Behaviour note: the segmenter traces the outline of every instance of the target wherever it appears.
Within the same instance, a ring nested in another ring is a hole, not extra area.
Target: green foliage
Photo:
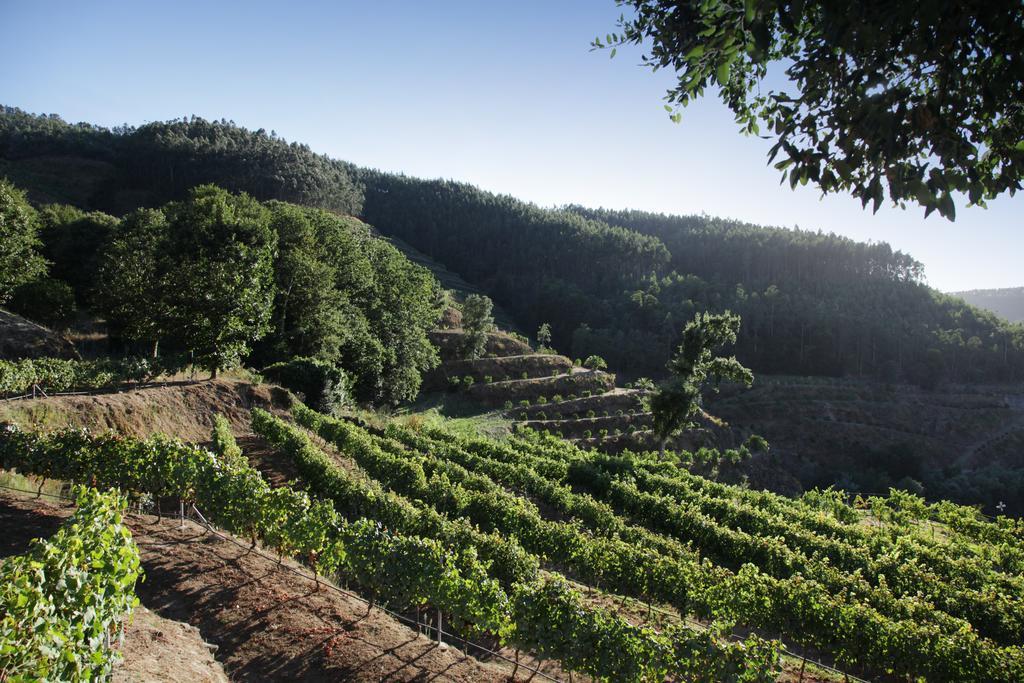
[[[161,210],[141,209],[125,217],[112,231],[110,247],[104,252],[98,268],[95,301],[100,312],[104,314],[113,332],[131,341],[142,342],[152,346],[154,356],[161,338],[174,336],[171,314],[167,300],[167,291],[170,286],[169,274],[174,268],[175,258],[165,247],[169,230],[165,214]]]
[[[262,376],[269,381],[278,383],[290,390],[301,394],[304,401],[324,413],[333,414],[351,402],[350,382],[343,370],[329,363],[313,358],[296,357],[290,360],[273,364],[260,371]]]
[[[635,389],[642,391],[653,391],[656,387],[654,381],[649,378],[645,377],[639,377],[633,384]]]
[[[466,299],[463,305],[462,318],[462,326],[464,333],[462,356],[467,359],[476,359],[481,357],[486,347],[487,335],[494,327],[494,321],[492,313],[493,303],[490,298],[481,295],[471,294]]]
[[[815,642],[871,668],[925,672],[937,678],[1013,680],[1010,670],[1024,665],[1015,646],[1005,649],[968,631],[962,622],[935,608],[936,603],[997,631],[1015,622],[1014,607],[1005,603],[996,618],[982,593],[965,590],[958,578],[981,570],[993,587],[1013,578],[1001,573],[1008,565],[966,568],[958,551],[955,561],[946,549],[933,547],[925,536],[903,526],[893,538],[855,524],[849,526],[782,496],[720,484],[687,473],[676,465],[634,453],[622,457],[594,456],[563,442],[528,433],[506,445],[480,438],[466,442],[434,431],[432,449],[440,442],[449,444],[448,455],[479,472],[485,472],[504,485],[523,490],[602,534],[615,534],[634,546],[650,549],[640,562],[651,568],[644,588],[683,609],[765,626],[770,622],[800,642]],[[921,602],[922,572],[935,572],[950,579],[946,587],[930,586],[935,603]],[[860,581],[871,556],[891,579],[872,588]],[[630,526],[608,508],[603,511],[572,490],[588,491],[619,513],[647,528]],[[655,532],[671,530],[672,537],[700,548],[699,554],[688,556]],[[727,564],[740,569],[735,574],[705,559],[725,560],[716,553],[728,547],[737,553]],[[891,501],[893,508],[920,511],[921,505],[905,495]],[[600,583],[624,590],[625,575],[604,574]],[[950,506],[958,520],[978,518],[972,510]],[[977,669],[964,664],[963,653],[973,650]],[[705,566],[695,574],[684,571],[678,562]],[[977,525],[995,536],[1005,524]],[[768,573],[791,576],[779,581],[754,568],[766,566]],[[678,602],[682,585],[687,585],[685,607]],[[1012,644],[1014,637],[1006,630],[999,639]],[[903,642],[897,652],[889,648],[894,642]],[[1006,542],[1020,547],[1020,536]]]
[[[29,204],[24,194],[4,178],[0,178],[0,304],[7,302],[18,286],[33,281],[46,273],[47,263],[38,252],[41,243],[38,237],[38,219],[35,211]]]
[[[964,193],[973,205],[1020,189],[1024,171],[1024,117],[1018,105],[1024,95],[1024,68],[1013,56],[1019,51],[1023,27],[1018,4],[1011,0],[963,3],[952,0],[933,0],[913,6],[859,5],[854,9],[817,3],[786,4],[772,0],[747,0],[742,7],[723,1],[618,0],[636,12],[619,20],[619,33],[594,41],[595,48],[633,43],[645,45],[644,63],[652,69],[669,68],[678,73],[678,84],[668,91],[666,108],[679,120],[679,108],[702,96],[708,87],[715,87],[745,133],[758,135],[762,126],[778,140],[768,156],[771,162],[782,152],[782,160],[775,164],[792,185],[814,182],[824,193],[848,191],[877,211],[887,195],[895,203],[915,202],[952,220],[956,217],[952,192]],[[789,84],[778,89],[765,87],[772,69],[783,70]]]
[[[597,355],[589,355],[583,362],[583,367],[590,370],[606,370],[608,366],[605,360],[601,357]]]
[[[722,347],[735,343],[740,326],[740,317],[727,312],[723,314],[699,314],[683,329],[683,340],[667,367],[673,378],[645,398],[647,408],[652,414],[654,432],[663,443],[674,434],[688,426],[700,410],[704,385],[713,382],[716,389],[722,379],[749,385],[753,382],[753,374],[733,357],[726,358],[716,355]]]
[[[151,123],[138,127],[122,126],[112,129],[86,124],[70,124],[53,115],[31,115],[11,106],[0,108],[0,155],[10,160],[45,156],[70,156],[96,161],[112,166],[120,184],[114,191],[104,184],[84,200],[90,206],[119,214],[143,205],[156,205],[183,198],[196,185],[215,183],[233,192],[245,192],[261,200],[275,199],[329,209],[343,214],[356,215],[362,203],[362,190],[353,179],[350,166],[314,153],[306,146],[288,142],[266,130],[249,131],[229,121],[207,121],[198,117]]]
[[[159,361],[143,358],[107,359],[88,361],[42,358],[13,361],[0,360],[0,395],[12,395],[29,393],[35,385],[47,392],[64,392],[74,390],[90,390],[110,388],[125,384],[147,381],[165,372],[176,372],[180,367],[180,359],[168,357]]]
[[[545,349],[550,347],[552,340],[551,328],[549,323],[542,323],[538,329],[536,336],[538,345],[540,349]]]
[[[221,414],[214,414],[213,419],[213,428],[211,434],[211,451],[219,458],[234,465],[241,465],[246,462],[245,458],[233,435],[230,423]]]
[[[50,276],[67,283],[73,290],[78,305],[88,305],[93,302],[92,293],[96,286],[100,264],[119,222],[117,218],[101,212],[86,212],[69,205],[48,205],[41,208],[39,214],[43,256],[51,263]]]
[[[51,539],[35,539],[27,554],[5,558],[0,567],[0,667],[6,681],[107,680],[120,655],[109,646],[109,634],[121,623],[127,621],[138,602],[133,588],[142,574],[138,551],[122,519],[127,503],[117,492],[103,493],[81,487],[76,490],[77,509]]]
[[[408,261],[393,246],[373,237],[364,223],[321,210],[274,202],[269,205],[272,226],[279,235],[279,255],[275,262],[274,331],[257,350],[258,357],[268,359],[308,356],[341,365],[353,379],[354,393],[361,401],[390,404],[413,398],[419,390],[422,373],[437,365],[437,353],[426,336],[440,312],[439,286],[428,271]]]
[[[74,292],[68,284],[62,281],[47,277],[23,284],[15,289],[7,307],[12,311],[46,326],[58,329],[65,327],[73,319],[76,309]]]
[[[195,362],[215,373],[220,369],[233,367],[270,328],[270,317],[274,291],[273,260],[277,245],[277,236],[270,226],[269,211],[248,195],[234,195],[208,184],[191,190],[186,201],[166,206],[167,228],[164,256],[175,264],[166,270],[167,287],[161,298],[176,338],[194,354]]]

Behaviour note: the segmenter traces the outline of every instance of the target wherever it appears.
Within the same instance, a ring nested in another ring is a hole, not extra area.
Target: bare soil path
[[[443,648],[375,608],[368,616],[365,603],[324,587],[317,590],[308,572],[286,559],[282,566],[197,524],[133,514],[127,520],[140,551],[146,577],[136,588],[142,604],[161,618],[189,624],[192,628],[139,616],[134,643],[126,642],[125,665],[132,668],[123,680],[223,680],[211,666],[207,679],[197,673],[197,657],[210,653],[203,641],[216,645],[215,657],[233,681],[507,681],[507,670],[466,656],[454,648]],[[7,532],[0,537],[0,555],[23,552],[31,538],[51,535],[71,508],[61,503],[18,497],[0,489],[0,527]],[[164,648],[189,641],[194,649]]]

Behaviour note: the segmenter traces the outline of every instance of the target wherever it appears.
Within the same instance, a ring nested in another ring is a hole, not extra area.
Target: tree
[[[682,341],[667,366],[671,377],[646,398],[647,406],[652,414],[654,431],[659,440],[662,453],[669,438],[692,424],[692,419],[699,413],[702,402],[702,391],[709,382],[713,382],[716,389],[722,380],[741,382],[748,386],[753,382],[753,373],[734,358],[715,355],[725,346],[735,344],[741,323],[740,317],[729,312],[715,314],[705,313],[698,314],[683,328]]]
[[[487,333],[494,328],[494,319],[492,313],[493,303],[489,297],[475,294],[470,294],[466,299],[463,305],[463,329],[465,333],[463,351],[464,357],[468,359],[475,359],[481,357],[486,347]]]
[[[43,244],[42,253],[51,263],[49,275],[70,285],[79,304],[84,305],[91,303],[90,296],[96,284],[99,267],[119,220],[112,216],[99,212],[84,212],[72,206],[64,205],[47,205],[39,211],[40,227],[40,236]]]
[[[5,303],[12,295],[17,287],[32,281],[44,275],[47,269],[47,263],[38,252],[40,242],[37,234],[38,222],[36,213],[26,199],[25,194],[5,179],[0,178],[0,304]]]
[[[911,3],[798,2],[775,0],[617,0],[636,11],[619,19],[619,32],[594,41],[595,49],[641,43],[650,48],[642,62],[650,68],[677,71],[677,85],[666,94],[667,108],[677,122],[682,108],[714,86],[747,135],[769,130],[777,140],[769,155],[792,185],[814,182],[824,193],[846,191],[878,209],[887,194],[894,203],[915,202],[952,220],[956,217],[952,192],[965,193],[972,205],[1021,188],[1024,171],[1024,73],[1024,14],[1017,0],[927,0]],[[766,83],[770,69],[783,69],[790,85],[772,90]]]
[[[73,290],[66,282],[49,277],[44,277],[21,285],[14,292],[8,306],[10,310],[51,328],[63,328],[73,319],[76,308]]]
[[[313,212],[295,205],[275,201],[267,204],[271,214],[271,224],[278,236],[278,255],[274,265],[276,290],[272,334],[267,340],[270,350],[264,354],[286,359],[298,356],[307,356],[327,361],[338,361],[340,350],[353,327],[350,318],[352,304],[338,286],[338,270],[330,257],[332,249],[356,252],[354,241],[346,230],[332,231],[331,237],[338,242],[329,247],[325,244]]]
[[[542,323],[538,329],[536,337],[539,348],[543,350],[550,347],[552,335],[551,334],[551,328],[549,323]]]
[[[182,346],[193,353],[195,362],[211,371],[214,378],[220,369],[230,367],[249,351],[251,343],[261,338],[269,329],[274,291],[273,260],[278,240],[270,226],[269,211],[247,194],[234,195],[216,186],[205,185],[194,188],[184,202],[168,204],[165,211],[168,217],[168,237],[163,258],[176,265],[168,272],[165,299],[171,327]]]
[[[142,342],[152,347],[152,357],[158,356],[160,340],[172,333],[168,296],[170,284],[168,274],[175,264],[168,260],[166,242],[169,236],[167,218],[160,209],[140,209],[129,214],[114,228],[110,243],[98,267],[94,293],[94,298],[98,309],[106,318],[112,332],[130,341]]]

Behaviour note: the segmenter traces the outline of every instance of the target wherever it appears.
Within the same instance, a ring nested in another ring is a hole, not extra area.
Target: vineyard
[[[686,472],[674,459],[632,453],[616,456],[583,450],[561,439],[529,430],[504,440],[456,435],[438,427],[413,428],[393,420],[378,429],[318,413],[296,401],[289,416],[252,409],[252,429],[299,478],[289,486],[272,486],[248,461],[224,419],[216,419],[209,450],[158,435],[146,440],[70,429],[47,433],[8,429],[0,437],[0,467],[42,478],[124,490],[138,500],[178,500],[197,507],[212,523],[246,540],[308,564],[317,574],[356,587],[371,602],[399,612],[432,613],[464,638],[558,661],[561,668],[604,680],[773,681],[798,653],[812,652],[846,671],[868,678],[891,675],[936,680],[1015,681],[1024,677],[1024,530],[1016,520],[984,518],[972,509],[946,503],[929,504],[907,493],[856,500],[828,490],[794,499],[715,482]],[[624,610],[627,600],[648,610]]]
[[[118,656],[111,646],[111,633],[123,633],[124,625],[138,601],[134,592],[136,581],[141,576],[138,552],[121,519],[127,502],[115,493],[102,493],[81,487],[77,492],[77,511],[52,538],[36,541],[27,554],[5,559],[0,569],[0,679],[14,681],[59,680],[102,680],[109,676]]]

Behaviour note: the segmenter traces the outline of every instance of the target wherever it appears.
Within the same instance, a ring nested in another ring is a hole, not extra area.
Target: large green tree
[[[167,297],[169,289],[169,271],[175,267],[175,261],[165,245],[169,237],[167,217],[159,209],[140,209],[124,217],[113,229],[109,245],[98,266],[93,298],[99,311],[104,315],[112,332],[116,335],[130,341],[143,343],[151,347],[153,357],[158,356],[160,340],[174,335]]]
[[[269,331],[274,290],[273,266],[278,238],[270,225],[270,213],[258,201],[245,194],[232,194],[216,186],[204,185],[190,191],[186,200],[170,204],[164,209],[168,219],[168,235],[161,258],[175,266],[168,271],[163,296],[171,327],[178,342],[193,353],[195,363],[210,370],[214,377],[220,369],[231,367],[247,354],[253,343]]]
[[[416,397],[423,372],[437,365],[437,355],[426,334],[440,314],[437,282],[426,270],[409,262],[399,251],[371,234],[368,226],[358,220],[319,209],[312,209],[271,201],[272,225],[279,235],[279,255],[275,263],[276,297],[274,311],[274,330],[258,353],[263,360],[287,359],[296,356],[309,356],[343,367],[353,379],[356,396],[363,401],[391,404]]]
[[[720,314],[700,313],[683,328],[682,341],[667,366],[671,377],[647,397],[648,407],[652,413],[653,429],[663,451],[668,439],[693,423],[701,408],[703,390],[709,383],[717,387],[722,380],[744,383],[748,386],[753,382],[753,374],[735,358],[717,355],[724,347],[735,344],[741,321],[739,316],[727,312]]]
[[[746,134],[764,132],[777,140],[769,156],[791,184],[813,182],[825,193],[845,191],[878,208],[887,195],[895,203],[915,202],[952,220],[955,215],[953,192],[965,193],[972,205],[1021,188],[1024,171],[1024,17],[1020,0],[920,0],[916,2],[805,2],[801,0],[616,0],[632,10],[620,19],[617,32],[593,42],[597,48],[635,44],[644,45],[643,63],[652,68],[677,71],[678,82],[667,94],[669,112],[679,121],[679,109],[715,87]],[[785,78],[772,78],[772,71],[783,71]]]
[[[46,273],[47,264],[38,251],[40,243],[37,233],[38,227],[38,219],[35,211],[27,201],[24,194],[4,178],[0,178],[0,304],[5,303],[11,296],[18,286],[35,280]]]
[[[47,205],[39,211],[40,227],[40,236],[43,243],[42,253],[51,263],[50,276],[67,283],[74,291],[77,302],[81,305],[88,304],[91,291],[95,284],[99,267],[109,243],[118,224],[118,219],[102,212],[86,212],[70,205]]]
[[[463,305],[462,327],[464,332],[463,349],[463,356],[468,359],[477,359],[483,354],[486,347],[487,335],[494,327],[493,308],[493,301],[485,295],[471,294],[466,299]]]

